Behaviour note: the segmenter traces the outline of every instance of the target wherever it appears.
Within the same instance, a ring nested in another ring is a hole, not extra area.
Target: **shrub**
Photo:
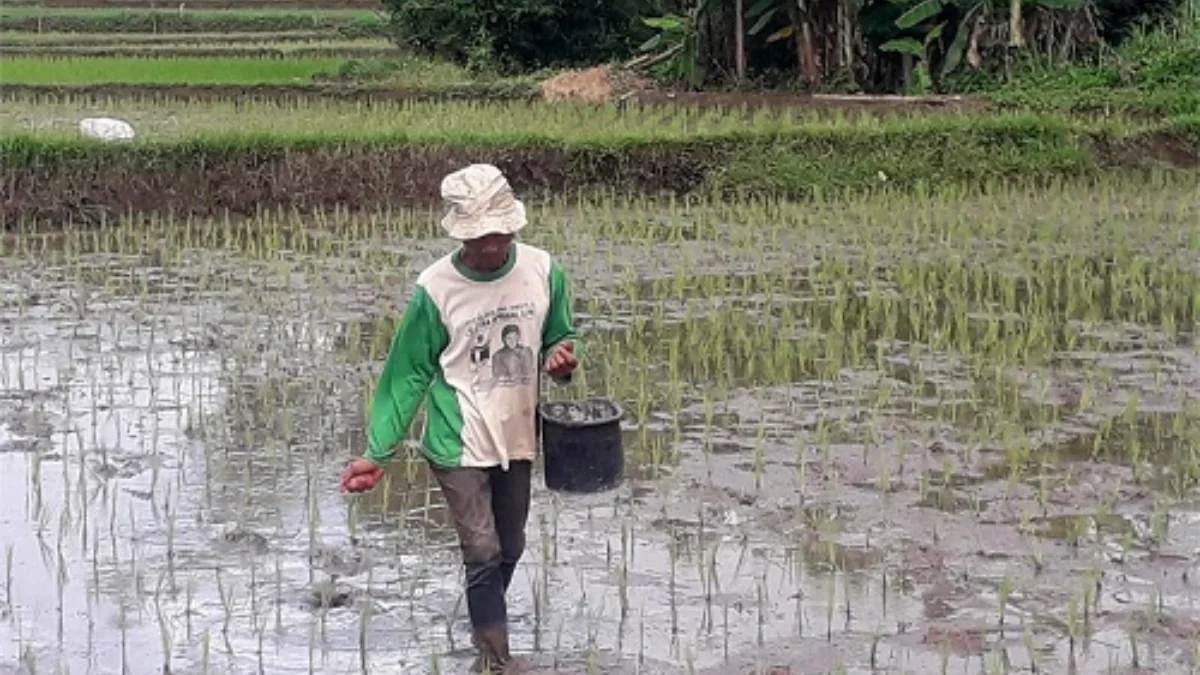
[[[635,46],[650,36],[639,17],[649,3],[642,0],[384,0],[392,18],[393,31],[401,45],[423,54],[447,59],[455,63],[477,69],[489,68],[508,73],[540,69],[587,65],[631,54]]]

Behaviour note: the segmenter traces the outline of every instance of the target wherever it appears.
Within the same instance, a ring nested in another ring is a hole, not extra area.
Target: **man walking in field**
[[[441,226],[463,246],[424,269],[403,314],[375,393],[369,424],[369,443],[365,457],[351,461],[341,478],[342,489],[353,492],[369,491],[382,480],[385,465],[402,441],[422,401],[429,399],[422,440],[423,452],[441,488],[457,530],[466,574],[466,593],[474,643],[481,656],[480,666],[497,673],[510,662],[505,595],[525,546],[525,529],[530,503],[532,461],[536,445],[535,411],[538,402],[539,364],[556,382],[568,381],[577,364],[571,300],[563,268],[543,250],[514,241],[514,236],[526,223],[525,209],[497,167],[478,163],[446,176],[440,190],[450,209]]]

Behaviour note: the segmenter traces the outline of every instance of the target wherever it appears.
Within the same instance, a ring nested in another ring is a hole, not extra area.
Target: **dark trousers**
[[[458,535],[466,576],[466,592],[469,616],[473,627],[478,629],[507,623],[505,595],[525,546],[525,529],[530,505],[532,461],[512,461],[507,472],[500,468],[445,468],[431,465],[447,504]]]

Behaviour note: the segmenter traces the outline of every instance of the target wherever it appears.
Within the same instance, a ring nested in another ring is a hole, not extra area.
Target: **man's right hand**
[[[348,464],[341,478],[340,484],[343,491],[355,493],[368,491],[372,489],[381,481],[385,474],[384,469],[370,460],[360,458],[354,460]]]

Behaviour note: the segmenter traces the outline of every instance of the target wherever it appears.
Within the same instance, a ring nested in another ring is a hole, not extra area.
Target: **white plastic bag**
[[[130,141],[136,136],[133,127],[125,121],[109,118],[85,118],[80,121],[79,130],[83,135],[105,141]]]

